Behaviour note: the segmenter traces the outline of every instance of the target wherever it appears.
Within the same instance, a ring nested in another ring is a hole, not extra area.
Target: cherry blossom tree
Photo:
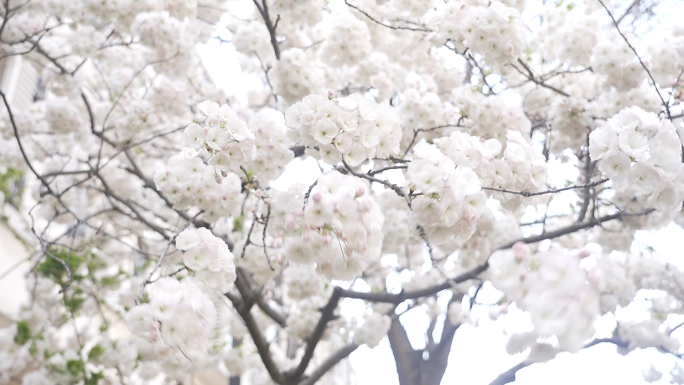
[[[32,249],[26,287],[32,297],[8,328],[0,330],[0,382],[14,380],[26,385],[187,383],[188,374],[216,367],[229,374],[231,383],[302,385],[341,382],[330,371],[362,344],[372,348],[388,337],[401,385],[435,385],[441,383],[459,326],[525,319],[527,329],[509,334],[508,353],[527,353],[525,360],[499,376],[491,384],[511,383],[519,369],[602,343],[615,345],[620,353],[649,348],[680,358],[684,273],[649,249],[632,245],[635,233],[684,221],[683,111],[684,27],[664,28],[654,19],[667,1],[620,1],[427,0],[81,0],[2,0],[0,38],[5,64],[17,58],[40,74],[35,99],[25,107],[3,88],[0,122],[0,182],[4,218]],[[261,80],[245,100],[217,87],[203,66],[195,47],[212,40],[235,47],[244,76]],[[423,312],[430,320],[423,347],[410,343],[404,318],[408,312]],[[641,319],[622,311],[648,292]],[[595,322],[610,319],[615,328],[609,336],[597,334]],[[678,363],[665,378],[683,385],[684,370]],[[319,165],[320,176],[295,171],[305,161]],[[664,375],[652,366],[644,371],[646,381],[658,381]],[[497,295],[493,304],[477,300],[484,290]],[[655,26],[659,39],[644,39],[644,30]],[[126,322],[127,332],[113,330],[118,321]]]

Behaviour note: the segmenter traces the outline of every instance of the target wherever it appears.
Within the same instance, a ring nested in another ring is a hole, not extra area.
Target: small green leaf
[[[24,345],[31,337],[31,331],[30,326],[27,321],[21,321],[17,323],[17,331],[15,335],[14,340],[18,345]]]
[[[83,372],[84,366],[84,364],[82,360],[69,360],[71,361],[67,361],[67,369],[69,373],[76,377]]]
[[[99,381],[99,380],[104,379],[104,376],[101,371],[96,373],[91,373],[91,377],[86,379],[84,385],[97,385]]]
[[[100,280],[100,284],[103,286],[115,286],[119,284],[119,280],[114,276],[105,276]]]
[[[88,360],[90,361],[94,361],[98,359],[104,352],[105,348],[101,346],[96,344],[90,351],[88,354]]]
[[[44,276],[51,279],[55,282],[62,285],[66,283],[68,279],[68,274],[64,266],[59,260],[66,262],[68,261],[69,270],[70,270],[73,276],[73,280],[79,280],[83,278],[75,274],[75,273],[78,268],[84,261],[82,257],[74,253],[64,250],[55,248],[48,250],[51,255],[46,255],[43,261],[37,266],[35,270]]]
[[[243,229],[243,225],[244,219],[242,214],[240,215],[234,219],[233,226],[233,231],[236,232],[241,232]]]

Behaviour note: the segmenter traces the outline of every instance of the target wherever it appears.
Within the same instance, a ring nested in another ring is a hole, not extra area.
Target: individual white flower
[[[612,180],[624,179],[629,171],[631,166],[631,161],[629,157],[625,154],[621,152],[613,152],[606,157],[600,162],[598,164],[598,169],[607,175]]]
[[[208,116],[215,115],[219,110],[219,106],[217,103],[210,101],[206,101],[199,103],[197,106],[197,110],[206,116]]]
[[[636,162],[632,167],[629,175],[629,179],[634,185],[635,190],[641,193],[645,194],[653,191],[661,181],[658,171],[652,166],[644,162]]]
[[[604,126],[592,131],[589,137],[590,142],[589,147],[590,155],[593,160],[600,160],[618,148],[618,138],[615,132],[612,128]]]
[[[671,184],[662,184],[654,190],[647,200],[647,201],[652,207],[661,212],[666,212],[682,206],[682,201],[676,189]]]
[[[652,383],[657,381],[661,379],[663,374],[659,371],[651,364],[650,367],[642,372],[644,380],[649,383]]]
[[[193,123],[186,127],[184,131],[184,137],[186,145],[193,148],[197,150],[201,148],[205,140],[205,134],[203,129],[197,124]]]
[[[635,160],[642,160],[648,150],[648,141],[646,137],[638,132],[637,131],[629,130],[630,131],[625,131],[619,134],[618,139],[618,145],[620,150]]]

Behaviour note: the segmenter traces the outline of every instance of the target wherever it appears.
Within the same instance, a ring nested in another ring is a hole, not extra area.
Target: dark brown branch
[[[273,48],[276,59],[279,60],[280,58],[280,51],[279,44],[277,40],[276,29],[280,16],[277,17],[276,24],[272,23],[269,13],[267,1],[265,0],[262,1],[262,5],[259,4],[258,0],[252,0],[257,8],[263,19],[270,36],[270,41]]]
[[[339,288],[341,297],[367,300],[373,302],[381,302],[398,304],[406,300],[431,296],[448,289],[452,288],[453,284],[461,283],[471,279],[474,279],[488,268],[488,262],[474,268],[443,283],[421,289],[409,291],[403,291],[396,294],[372,292],[360,292]]]
[[[400,384],[419,384],[420,373],[415,366],[417,362],[422,361],[421,353],[414,350],[409,340],[405,330],[401,324],[398,316],[394,316],[392,320],[388,333],[388,337],[395,362]]]
[[[534,364],[534,362],[523,361],[501,374],[490,383],[490,385],[503,385],[511,383],[516,380],[516,373],[520,370]],[[602,343],[610,343],[614,344],[619,347],[625,348],[629,345],[627,343],[619,339],[615,338],[603,338],[601,339],[595,339],[589,343],[585,345],[582,349],[586,349]]]
[[[326,373],[333,367],[339,363],[343,359],[350,355],[354,351],[360,346],[355,344],[351,344],[342,348],[337,351],[332,355],[325,360],[319,367],[300,383],[300,385],[313,385]]]
[[[381,184],[391,189],[406,200],[410,209],[411,207],[411,200],[407,193],[403,189],[397,185],[389,182],[385,180],[378,179],[370,175],[355,172],[352,168],[343,161],[344,168],[339,167],[335,168],[345,174],[348,172],[357,177],[369,180],[369,181]]]
[[[397,294],[374,292],[359,292],[336,287],[342,297],[360,299],[375,302],[381,302],[398,304],[406,300],[420,298],[434,295],[444,290],[452,288],[454,284],[462,283],[468,280],[477,278],[479,274],[485,271],[489,266],[487,262],[442,283],[421,289],[410,291],[403,291]],[[577,223],[570,225],[554,231],[550,231],[542,234],[512,241],[497,248],[493,251],[498,251],[508,249],[519,242],[530,244],[552,239],[596,226],[606,222],[631,216],[636,216],[647,215],[654,211],[653,208],[641,213],[631,214],[621,212],[592,220],[587,222]]]
[[[298,366],[294,369],[284,374],[287,381],[296,382],[301,378],[313,357],[316,346],[321,339],[323,335],[328,323],[335,318],[334,312],[340,300],[343,297],[342,292],[345,290],[339,287],[335,287],[329,301],[321,311],[321,315],[315,328],[310,337],[308,338],[304,354]]]
[[[395,165],[389,166],[376,170],[369,171],[368,170],[367,175],[372,176],[389,170],[398,169],[407,169],[409,165],[405,164],[398,164],[400,165]]]
[[[257,306],[270,318],[275,322],[279,324],[283,328],[287,326],[286,318],[274,309],[260,296],[255,294],[255,298]]]
[[[269,344],[266,340],[259,326],[251,313],[251,309],[254,302],[255,296],[244,277],[242,269],[238,269],[237,274],[237,278],[235,284],[243,299],[241,302],[233,302],[234,306],[245,323],[264,365],[270,376],[277,384],[286,384],[285,379],[274,361],[270,351]],[[231,297],[227,297],[232,301]]]
[[[570,97],[570,95],[564,91],[561,90],[553,86],[549,85],[542,80],[537,79],[531,70],[523,60],[519,59],[517,61],[522,65],[526,72],[521,71],[518,67],[512,64],[510,65],[514,68],[521,74],[534,83],[540,86],[551,90],[561,95],[566,97]]]

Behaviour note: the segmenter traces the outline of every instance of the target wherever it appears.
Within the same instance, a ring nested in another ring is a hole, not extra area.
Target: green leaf
[[[81,289],[77,288],[71,292],[71,295],[67,297],[66,294],[63,300],[65,306],[70,312],[75,313],[79,310],[86,299],[85,296],[82,296],[83,292]]]
[[[89,351],[88,356],[88,360],[91,361],[97,360],[104,352],[105,348],[97,344]]]
[[[234,219],[233,226],[233,231],[236,232],[241,232],[243,229],[244,219],[242,214],[240,215]]]
[[[99,380],[104,379],[104,376],[101,371],[96,373],[91,373],[91,377],[86,379],[84,385],[97,385],[99,381]]]
[[[67,361],[67,369],[69,373],[76,377],[83,372],[84,368],[84,364],[82,360],[69,360],[71,361]]]
[[[100,280],[100,284],[103,286],[115,286],[119,284],[119,280],[115,277],[117,276],[105,276]]]
[[[79,280],[83,278],[75,274],[75,272],[84,261],[83,257],[69,251],[53,248],[48,250],[52,256],[46,255],[43,261],[36,268],[37,271],[44,276],[50,278],[58,284],[65,284],[68,279],[68,274],[62,263],[57,260],[68,262],[68,265],[74,280]]]
[[[24,174],[21,170],[9,168],[5,173],[0,173],[0,190],[8,200],[8,202],[16,207],[19,205],[23,188],[22,183]]]
[[[31,337],[31,331],[30,326],[27,321],[18,321],[17,324],[17,331],[15,335],[14,340],[18,345],[24,345]]]

